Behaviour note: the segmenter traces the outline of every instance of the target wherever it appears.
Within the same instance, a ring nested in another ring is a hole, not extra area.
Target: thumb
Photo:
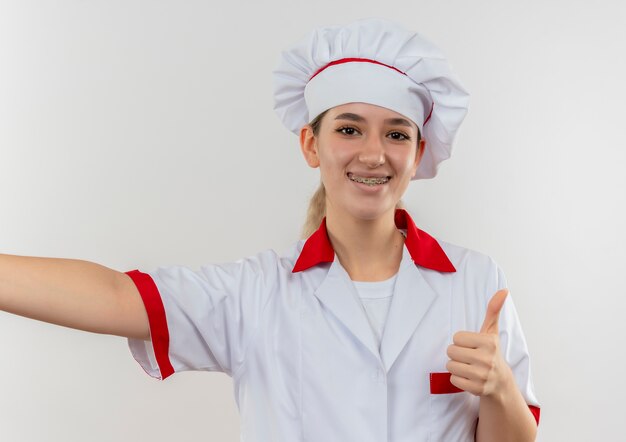
[[[508,289],[501,289],[495,293],[489,302],[483,324],[479,333],[484,333],[497,334],[499,330],[498,329],[499,315],[508,294]]]

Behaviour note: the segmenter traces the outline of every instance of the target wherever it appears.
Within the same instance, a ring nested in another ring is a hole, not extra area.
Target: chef
[[[368,19],[345,25],[318,28],[283,53],[274,75],[275,110],[286,127],[297,135],[307,165],[320,169],[321,185],[309,208],[310,234],[283,254],[270,250],[227,264],[206,265],[195,271],[181,266],[162,267],[147,273],[134,270],[127,272],[139,290],[150,321],[150,340],[128,339],[132,355],[149,375],[162,380],[177,372],[192,370],[221,371],[232,377],[245,442],[345,441],[376,442],[534,440],[540,407],[533,390],[528,349],[503,272],[490,257],[436,239],[417,227],[399,201],[411,180],[435,177],[439,163],[450,156],[455,135],[467,111],[468,95],[452,73],[442,52],[421,36],[386,20]]]

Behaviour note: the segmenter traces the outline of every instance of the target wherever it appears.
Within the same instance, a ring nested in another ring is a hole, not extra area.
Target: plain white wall
[[[412,183],[404,199],[419,225],[439,238],[491,254],[505,270],[530,346],[536,391],[542,403],[541,441],[615,440],[622,431],[623,398],[626,393],[621,345],[626,331],[622,311],[626,305],[623,278],[626,251],[626,148],[623,117],[626,94],[626,8],[622,1],[402,1],[346,0],[240,2],[162,1],[0,1],[0,253],[87,259],[123,271],[177,263],[191,266],[232,260],[270,248],[281,251],[298,238],[308,199],[319,179],[300,157],[296,137],[281,126],[272,109],[271,74],[281,51],[315,26],[374,16],[396,20],[426,35],[444,50],[473,100],[452,157],[434,180]],[[55,441],[207,440],[238,441],[239,421],[229,376],[213,373],[183,373],[161,382],[150,379],[133,360],[123,338],[85,333],[0,313],[0,440],[14,442]]]

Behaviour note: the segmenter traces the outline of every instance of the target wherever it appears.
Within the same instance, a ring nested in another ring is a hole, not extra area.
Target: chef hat
[[[279,65],[273,72],[275,110],[284,125],[297,135],[301,128],[326,110],[339,105],[354,102],[362,102],[385,107],[406,116],[416,123],[426,141],[426,150],[414,179],[435,177],[439,163],[450,157],[454,137],[467,112],[469,95],[454,76],[442,52],[419,34],[406,30],[394,22],[378,19],[362,19],[344,26],[328,26],[315,29],[297,44],[283,52]]]

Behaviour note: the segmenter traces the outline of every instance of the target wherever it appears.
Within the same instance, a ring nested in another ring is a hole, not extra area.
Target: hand
[[[445,367],[451,374],[450,382],[457,387],[478,396],[490,396],[503,390],[505,386],[513,380],[512,372],[500,352],[498,330],[499,315],[508,294],[508,289],[502,289],[495,293],[489,302],[483,324],[479,333],[464,331],[454,333],[453,344],[448,347],[447,354],[450,360]]]

